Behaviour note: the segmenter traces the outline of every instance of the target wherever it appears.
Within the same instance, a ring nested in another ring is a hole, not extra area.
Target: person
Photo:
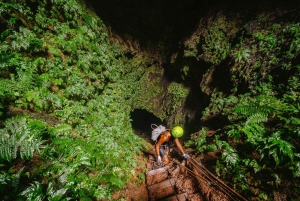
[[[172,130],[166,130],[161,133],[158,138],[155,145],[155,152],[157,156],[157,162],[162,165],[163,165],[163,163],[162,159],[164,156],[164,152],[168,146],[168,143],[172,140],[174,140],[175,143],[184,158],[188,159],[189,157],[189,155],[185,153],[183,148],[178,138],[182,136],[184,132],[183,128],[179,126],[175,126]]]

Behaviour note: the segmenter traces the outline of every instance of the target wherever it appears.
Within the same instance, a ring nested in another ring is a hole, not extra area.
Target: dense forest
[[[240,3],[233,0],[219,1],[173,1],[143,3],[136,1],[113,1],[104,3],[79,0],[1,0],[0,6],[0,200],[112,200],[113,192],[123,189],[135,176],[140,184],[145,178],[143,174],[139,174],[134,170],[139,164],[136,157],[150,146],[148,141],[136,133],[132,126],[132,111],[143,110],[152,114],[169,127],[180,125],[186,129],[183,143],[191,156],[198,158],[217,176],[249,200],[300,200],[300,54],[300,5],[295,1],[280,2],[258,1]],[[214,155],[209,161],[208,155]]]

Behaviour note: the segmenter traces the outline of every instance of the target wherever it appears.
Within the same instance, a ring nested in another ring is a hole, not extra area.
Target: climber
[[[165,163],[161,160],[164,156],[164,152],[167,147],[168,147],[169,149],[168,144],[171,140],[175,140],[174,141],[180,151],[183,155],[182,156],[187,159],[189,158],[189,155],[185,153],[183,148],[178,138],[182,136],[184,131],[183,132],[183,128],[179,126],[175,126],[172,130],[166,130],[162,132],[161,133],[158,137],[155,144],[155,152],[157,156],[157,162],[162,165]]]

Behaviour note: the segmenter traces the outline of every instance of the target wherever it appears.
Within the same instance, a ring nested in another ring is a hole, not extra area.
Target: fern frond
[[[14,118],[7,119],[4,124],[7,129],[8,130],[9,130],[13,133],[19,133],[21,132],[23,128],[27,128],[26,118],[24,117],[12,117]]]
[[[47,200],[52,201],[56,201],[61,200],[61,199],[66,193],[68,189],[65,188],[57,190],[54,189],[52,182],[50,182],[47,189],[46,193],[47,197]]]
[[[245,125],[252,124],[258,124],[262,122],[267,122],[268,120],[267,114],[263,113],[256,113],[254,114],[249,117],[248,118],[245,124]]]
[[[31,129],[28,125],[27,121],[25,117],[14,117],[16,118],[11,118],[5,121],[4,125],[7,126],[3,129],[0,129],[0,159],[4,159],[10,161],[17,158],[17,154],[20,149],[20,155],[22,159],[27,159],[32,157],[35,150],[39,153],[39,151],[42,147],[41,146],[44,141],[35,137],[35,134],[39,134],[37,128]]]
[[[28,199],[26,200],[31,200],[40,201],[44,200],[44,196],[45,197],[43,193],[43,189],[41,188],[43,188],[42,184],[36,181],[32,182],[34,183],[31,183],[29,187],[24,190],[24,191],[19,194],[23,196],[24,196]]]
[[[63,104],[63,102],[62,98],[58,97],[56,94],[52,93],[48,93],[47,100],[49,100],[52,104],[54,107],[55,108],[62,108]]]
[[[69,173],[67,170],[69,169],[66,169],[66,170],[63,174],[59,176],[58,181],[59,179],[59,182],[63,184],[67,182]]]
[[[253,115],[253,116],[243,127],[239,127],[239,130],[243,131],[247,136],[247,138],[251,140],[251,141],[254,140],[253,137],[263,136],[263,135],[265,132],[265,127],[259,124],[260,121],[264,119],[259,115]]]
[[[72,129],[72,126],[68,124],[60,124],[58,125],[57,125],[53,128],[51,129],[51,133],[55,135],[66,135],[64,134]]]
[[[23,167],[14,175],[16,176],[12,178],[12,187],[17,187],[19,185],[21,173],[23,171],[24,167]]]
[[[291,117],[290,119],[293,124],[295,124],[300,125],[300,119],[295,117]]]
[[[14,90],[11,90],[12,86],[12,84],[10,80],[6,79],[0,78],[0,95],[4,95],[6,91],[7,92],[11,92]]]
[[[245,116],[250,116],[257,113],[263,113],[268,114],[271,110],[271,108],[267,106],[259,106],[254,104],[251,104],[247,105],[240,105],[236,106],[233,110],[233,112],[244,115]]]

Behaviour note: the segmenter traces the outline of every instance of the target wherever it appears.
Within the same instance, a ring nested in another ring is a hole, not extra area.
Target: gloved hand
[[[190,158],[191,157],[187,154],[185,152],[182,156],[186,159]]]
[[[162,164],[161,156],[158,156],[157,158],[157,162],[160,164]]]

